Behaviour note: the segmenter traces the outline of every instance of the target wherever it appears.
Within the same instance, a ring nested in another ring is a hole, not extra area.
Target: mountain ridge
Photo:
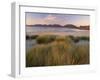
[[[90,26],[89,25],[85,25],[81,26],[82,25],[78,26],[71,24],[67,24],[63,26],[58,24],[47,24],[49,25],[45,24],[36,24],[34,25],[25,25],[31,27],[32,27],[36,26],[34,27],[57,27],[66,28],[64,27],[69,28],[73,29],[71,28],[75,29],[86,30],[90,30]]]

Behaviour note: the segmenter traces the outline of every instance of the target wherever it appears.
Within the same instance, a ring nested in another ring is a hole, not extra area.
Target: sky
[[[41,13],[27,12],[26,15],[26,25],[30,25],[41,24],[49,24],[47,25],[52,24],[57,24],[61,25],[72,24],[77,26],[81,26],[88,25],[90,24],[89,20],[90,22],[90,16],[88,15],[84,15],[80,14],[82,15],[78,14],[62,14],[48,13]]]

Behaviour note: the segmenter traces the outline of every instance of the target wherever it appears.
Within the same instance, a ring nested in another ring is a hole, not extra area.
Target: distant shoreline
[[[90,26],[89,25],[81,26],[76,26],[72,24],[68,24],[63,26],[58,24],[52,24],[54,25],[49,24],[51,25],[39,24],[35,24],[37,25],[25,25],[28,27],[51,27],[52,28],[53,27],[60,28],[58,27],[63,28],[75,29],[84,30],[90,30]]]

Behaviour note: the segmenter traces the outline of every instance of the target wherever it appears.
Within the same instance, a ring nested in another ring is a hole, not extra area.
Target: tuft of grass
[[[72,64],[89,64],[89,45],[87,44],[85,45],[77,45],[74,50],[74,52],[72,56]]]
[[[35,39],[39,36],[37,35],[33,35],[32,34],[31,39]]]
[[[33,48],[29,50],[26,54],[26,67],[42,66],[49,66],[64,65],[69,65],[84,64],[89,64],[89,44],[79,45],[74,44],[73,41],[75,38],[76,37],[72,37],[72,38],[68,36],[64,36],[48,35],[41,35],[43,36],[38,36],[36,39],[38,43],[37,45],[33,46]]]
[[[26,40],[30,39],[30,36],[28,35],[26,35]]]
[[[83,37],[77,37],[81,40],[88,40],[89,42],[89,37],[81,36]]]
[[[38,66],[50,66],[59,65],[70,64],[71,62],[71,54],[73,47],[69,44],[65,44],[67,43],[63,41],[61,42],[59,42],[55,41],[51,43],[46,45],[42,44],[40,44],[34,47],[27,53],[26,54],[26,65],[27,67]]]
[[[36,39],[38,44],[45,44],[50,43],[54,41],[56,37],[56,35],[41,35],[43,36],[38,36],[37,39]]]
[[[26,40],[31,39],[35,39],[39,36],[37,35],[30,35],[32,36],[26,35]]]
[[[80,41],[81,40],[85,40],[89,41],[89,37],[83,36],[79,37],[75,37],[70,35],[69,37],[72,41],[76,43]]]

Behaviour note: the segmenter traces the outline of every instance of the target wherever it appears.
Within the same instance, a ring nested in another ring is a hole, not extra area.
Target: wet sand
[[[77,36],[87,36],[88,38],[89,34],[89,31],[88,30],[84,32],[84,31],[71,32],[36,32],[26,33],[29,35],[59,35],[64,36],[68,35]]]

